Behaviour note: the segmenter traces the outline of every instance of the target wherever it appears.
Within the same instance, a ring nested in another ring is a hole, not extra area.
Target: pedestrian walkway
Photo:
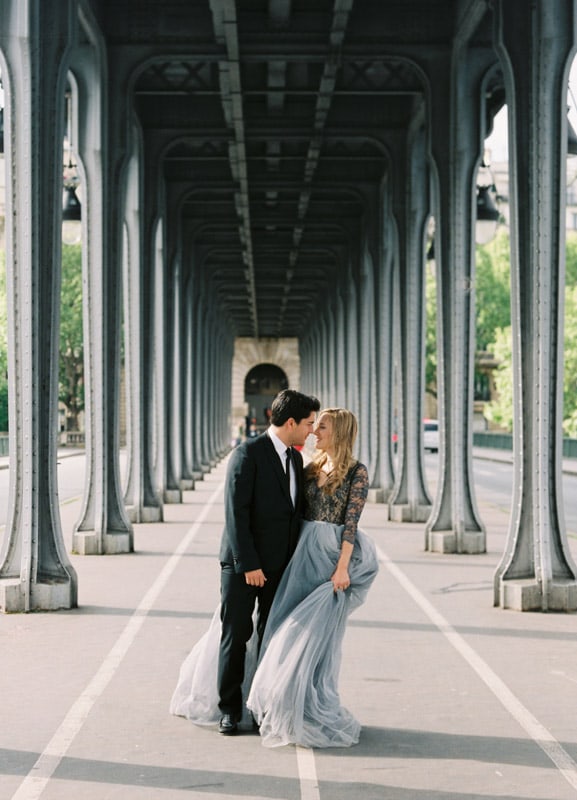
[[[182,659],[207,627],[218,598],[218,544],[223,522],[224,461],[177,505],[165,506],[165,523],[135,525],[135,554],[71,558],[80,578],[78,610],[0,617],[0,698],[0,799],[5,800],[183,800],[419,800],[474,800],[496,798],[515,800],[568,800],[577,798],[577,615],[525,614],[493,608],[492,574],[504,547],[508,518],[501,510],[484,504],[480,510],[488,531],[488,553],[474,557],[424,553],[424,525],[387,523],[384,506],[368,504],[361,523],[378,545],[382,567],[366,602],[351,618],[344,645],[341,679],[342,699],[364,725],[360,744],[348,750],[311,751],[293,747],[265,750],[254,732],[228,738],[169,715],[167,709]],[[80,501],[62,506],[62,520],[68,548]]]

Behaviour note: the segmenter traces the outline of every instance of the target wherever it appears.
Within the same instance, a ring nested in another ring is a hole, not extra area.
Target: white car
[[[438,452],[439,446],[439,429],[438,420],[430,419],[424,419],[423,422],[424,427],[423,442],[424,450],[429,451],[434,453]]]

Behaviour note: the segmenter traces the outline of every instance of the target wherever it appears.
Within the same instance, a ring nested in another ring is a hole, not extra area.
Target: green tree
[[[476,350],[490,350],[495,337],[495,331],[500,328],[504,328],[510,325],[510,273],[509,240],[508,234],[503,230],[487,245],[477,247],[476,256],[476,276],[475,280],[476,302]]]
[[[566,247],[566,274],[565,307],[564,356],[564,389],[563,396],[564,402],[563,415],[564,419],[563,426],[565,434],[572,437],[577,436],[577,233],[568,233]]]
[[[497,397],[485,406],[484,411],[486,417],[500,427],[511,432],[513,424],[513,392],[512,369],[512,349],[511,326],[504,328],[497,328],[494,333],[495,340],[491,345],[491,349],[499,365],[493,375]]]
[[[577,436],[577,235],[569,233],[566,246],[566,273],[564,331],[564,375],[563,398],[563,426],[565,434],[569,436]],[[509,431],[513,429],[513,404],[511,327],[495,328],[495,341],[491,348],[500,364],[495,374],[495,385],[498,397],[485,408],[487,417]]]
[[[78,430],[79,414],[84,408],[84,353],[83,338],[81,245],[62,245],[62,279],[59,366],[59,400],[66,406],[67,422],[67,430]]]
[[[476,350],[490,350],[495,337],[495,330],[510,325],[510,284],[509,239],[506,231],[501,231],[495,239],[487,245],[477,248],[475,282],[476,326]],[[437,389],[437,299],[436,282],[432,273],[428,269],[426,287],[426,352],[425,381],[426,391],[436,397]]]

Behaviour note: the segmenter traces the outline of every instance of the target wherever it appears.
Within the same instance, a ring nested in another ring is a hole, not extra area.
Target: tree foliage
[[[495,337],[495,330],[510,325],[510,290],[509,241],[506,233],[502,232],[488,245],[477,248],[475,282],[476,332],[476,350],[490,350]],[[425,381],[426,391],[437,397],[437,295],[436,282],[432,273],[427,270],[426,295],[426,352]]]
[[[78,430],[79,414],[84,408],[84,354],[82,304],[82,284],[81,245],[62,245],[62,284],[59,359],[59,400],[66,406],[67,430]]]
[[[488,245],[477,247],[476,262],[475,293],[476,307],[476,350],[490,350],[495,337],[495,331],[510,326],[510,275],[509,238],[504,230],[500,232]]]
[[[62,254],[62,281],[59,362],[59,400],[66,406],[68,426],[69,430],[78,430],[78,416],[84,408],[84,357],[83,338],[81,245],[63,245]],[[8,386],[7,343],[7,309],[5,256],[2,251],[0,263],[0,431],[8,431]]]
[[[564,339],[563,429],[567,436],[577,436],[577,235],[569,234],[566,246],[566,270]],[[494,343],[491,348],[500,363],[495,375],[496,399],[487,406],[485,410],[487,417],[510,432],[513,427],[513,406],[512,359],[511,326],[495,328]]]

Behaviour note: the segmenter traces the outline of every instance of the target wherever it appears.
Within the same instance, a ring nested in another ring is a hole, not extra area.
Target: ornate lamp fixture
[[[62,234],[62,239],[65,244],[78,244],[81,239],[81,204],[76,194],[76,190],[80,182],[76,164],[72,161],[73,151],[72,145],[71,94],[67,90],[66,97],[67,123],[67,134],[65,138],[65,147],[67,151],[67,162],[64,166],[63,179]]]
[[[486,244],[494,238],[501,216],[496,203],[498,196],[493,176],[490,167],[490,151],[486,149],[480,166],[478,178],[481,182],[477,185],[476,206],[476,216],[475,237],[476,243],[481,245]]]
[[[486,244],[494,238],[500,218],[500,213],[495,202],[496,196],[496,190],[494,184],[477,186],[477,199],[476,203],[477,211],[477,219],[475,231],[475,236],[477,244]]]

